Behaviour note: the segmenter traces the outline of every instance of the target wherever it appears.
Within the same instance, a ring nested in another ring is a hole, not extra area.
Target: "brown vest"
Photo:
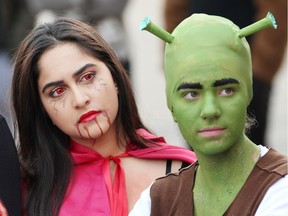
[[[278,153],[271,148],[256,164],[241,190],[227,210],[224,215],[230,216],[245,215],[254,215],[265,194],[271,185],[281,178],[287,175],[287,157]],[[196,170],[198,165],[197,162],[192,165],[181,170],[179,174],[170,174],[164,177],[158,178],[152,186],[150,191],[151,201],[151,216],[194,216],[194,207],[193,196],[192,196]]]

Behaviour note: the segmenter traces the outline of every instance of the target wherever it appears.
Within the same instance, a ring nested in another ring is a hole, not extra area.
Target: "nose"
[[[74,89],[73,92],[73,106],[75,109],[79,109],[88,105],[88,103],[89,105],[91,100],[89,94],[85,91],[80,89]]]
[[[215,120],[219,118],[221,114],[221,111],[219,106],[217,100],[216,96],[212,94],[211,94],[204,96],[203,100],[200,117],[205,120]]]

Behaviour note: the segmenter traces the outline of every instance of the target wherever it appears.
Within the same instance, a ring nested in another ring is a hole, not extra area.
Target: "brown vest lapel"
[[[259,161],[256,164],[241,190],[237,196],[224,215],[231,216],[241,215],[254,215],[256,212],[263,198],[270,186],[276,182],[280,178],[287,174],[287,157],[278,153],[274,150],[270,149],[265,156],[261,157]]]

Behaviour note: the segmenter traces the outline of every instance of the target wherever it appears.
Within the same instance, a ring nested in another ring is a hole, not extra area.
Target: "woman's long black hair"
[[[116,120],[117,135],[119,135],[119,131],[123,129],[126,139],[141,148],[147,148],[146,141],[136,133],[136,129],[141,128],[147,129],[143,124],[139,115],[129,79],[123,67],[109,46],[99,35],[92,26],[79,21],[65,18],[60,18],[52,24],[44,24],[32,30],[20,45],[15,57],[15,66],[12,84],[12,101],[15,117],[15,130],[16,134],[19,139],[19,151],[25,187],[24,207],[27,215],[34,216],[58,215],[60,210],[73,168],[72,162],[69,152],[69,137],[60,130],[52,123],[41,102],[38,90],[39,69],[38,64],[39,59],[44,52],[62,43],[73,43],[89,55],[95,57],[104,62],[109,69],[118,88],[119,93],[118,97],[119,103],[119,108]]]

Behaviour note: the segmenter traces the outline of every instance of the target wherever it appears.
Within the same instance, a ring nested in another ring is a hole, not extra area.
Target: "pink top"
[[[128,150],[125,153],[115,156],[104,158],[95,151],[89,148],[72,141],[70,152],[75,164],[73,177],[70,181],[60,212],[59,216],[68,216],[75,215],[79,216],[83,215],[112,216],[128,216],[128,208],[124,170],[121,164],[121,157],[133,157],[149,159],[167,159],[178,160],[190,163],[196,162],[195,152],[176,146],[168,145],[162,137],[156,137],[143,129],[140,129],[136,132],[143,137],[160,145],[144,149]],[[110,166],[109,164],[111,160],[117,165],[113,185],[110,176]],[[129,142],[128,146],[134,145]]]

